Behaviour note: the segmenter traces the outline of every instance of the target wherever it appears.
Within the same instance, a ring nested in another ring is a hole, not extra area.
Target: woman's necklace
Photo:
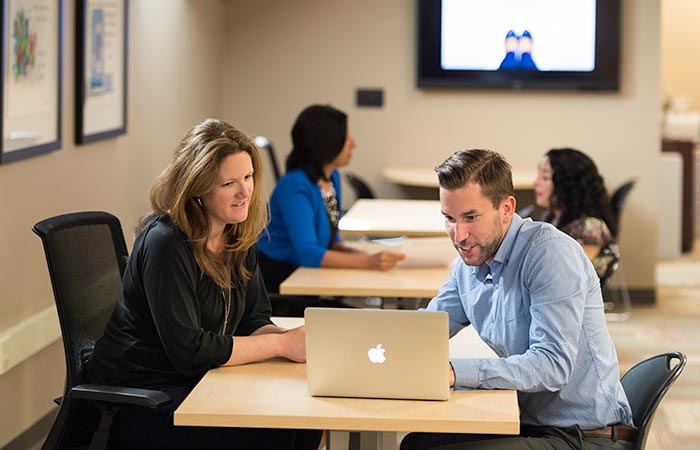
[[[322,195],[329,219],[333,228],[337,228],[339,219],[339,211],[336,192],[333,183],[320,179],[317,184],[320,186]]]
[[[226,296],[224,290],[221,290],[221,294],[225,304],[224,319],[221,335],[225,335],[227,327],[231,306],[231,287],[229,286],[227,291],[229,296]]]

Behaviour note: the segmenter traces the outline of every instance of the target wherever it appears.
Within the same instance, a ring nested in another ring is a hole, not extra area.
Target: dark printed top
[[[604,276],[610,262],[615,258],[619,258],[619,249],[605,221],[599,218],[593,217],[583,217],[571,222],[562,228],[563,231],[583,245],[590,246],[596,246],[601,250],[606,249],[606,252],[599,253],[592,261],[597,273],[600,279]]]

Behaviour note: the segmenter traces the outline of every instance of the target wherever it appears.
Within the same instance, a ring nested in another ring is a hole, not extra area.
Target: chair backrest
[[[615,237],[619,235],[620,221],[623,207],[630,192],[636,183],[637,179],[631,179],[624,183],[615,190],[611,196],[610,202],[613,215],[614,225],[613,223]]]
[[[103,212],[79,212],[52,217],[38,222],[32,229],[42,239],[55,299],[64,345],[66,364],[66,393],[74,386],[83,382],[84,366],[92,351],[96,340],[102,335],[119,299],[128,254],[119,220],[113,215]]]
[[[686,363],[686,356],[680,352],[672,352],[654,356],[635,365],[622,377],[621,382],[629,401],[633,414],[634,425],[639,429],[634,449],[639,450],[644,448],[649,427],[655,412],[661,400],[681,373]]]
[[[256,145],[260,148],[265,150],[267,154],[270,167],[271,167],[273,177],[275,184],[281,176],[281,172],[278,164],[274,148],[270,140],[264,136],[260,135],[256,135],[254,139]]]
[[[360,177],[354,174],[345,171],[345,176],[352,188],[357,199],[363,198],[364,199],[371,199],[376,198],[376,196],[371,188],[370,188],[368,183]]]

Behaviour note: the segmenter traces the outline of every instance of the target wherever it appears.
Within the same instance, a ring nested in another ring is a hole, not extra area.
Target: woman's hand
[[[394,252],[388,251],[382,251],[377,253],[376,253],[369,256],[369,268],[372,269],[385,271],[395,267],[397,263],[405,258],[405,254],[401,253]]]
[[[385,271],[392,268],[401,260],[405,259],[405,254],[389,251],[383,251],[373,254],[369,254],[359,249],[349,252],[332,249],[326,252],[321,262],[321,267],[334,267],[355,268],[381,270]]]
[[[294,362],[298,362],[302,363],[306,361],[305,332],[304,325],[296,328],[290,329],[278,336],[282,339],[282,356]]]

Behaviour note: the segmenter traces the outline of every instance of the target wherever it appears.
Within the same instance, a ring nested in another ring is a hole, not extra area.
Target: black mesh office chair
[[[680,352],[672,352],[654,356],[635,365],[622,377],[621,382],[631,406],[634,424],[638,429],[638,434],[635,443],[634,450],[643,450],[647,439],[649,428],[659,403],[679,376],[686,364],[686,356]],[[676,361],[675,365],[671,364]]]
[[[56,216],[39,222],[31,229],[42,239],[55,299],[63,340],[66,364],[66,380],[62,399],[55,400],[61,406],[42,449],[62,450],[75,448],[106,449],[108,445],[110,426],[117,411],[123,406],[131,405],[155,408],[170,403],[170,398],[164,392],[130,388],[84,384],[84,368],[97,340],[102,334],[120,296],[122,281],[128,254],[119,220],[111,214],[100,212],[82,212]]]

